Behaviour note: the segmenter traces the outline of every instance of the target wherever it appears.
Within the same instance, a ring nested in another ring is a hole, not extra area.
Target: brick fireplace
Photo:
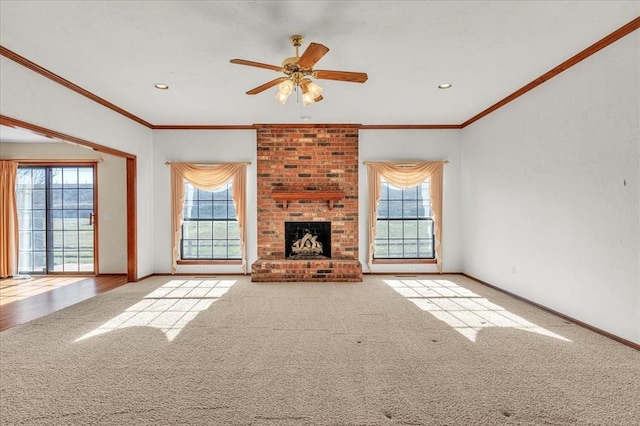
[[[257,239],[258,259],[252,266],[252,281],[259,282],[290,281],[331,281],[354,282],[362,281],[362,268],[358,258],[358,131],[357,126],[344,125],[287,127],[276,125],[263,125],[257,129],[257,160],[258,222]],[[286,222],[311,225],[306,228],[299,224],[296,236],[285,238],[285,226]],[[321,223],[328,223],[329,241],[319,239]],[[310,247],[330,247],[330,253],[315,253]],[[306,244],[309,250],[298,249],[296,254],[292,255],[293,243],[300,245]]]
[[[289,221],[285,223],[285,243],[284,247],[285,253],[285,259],[304,260],[318,260],[331,258],[331,222],[309,221],[311,222],[293,222]]]

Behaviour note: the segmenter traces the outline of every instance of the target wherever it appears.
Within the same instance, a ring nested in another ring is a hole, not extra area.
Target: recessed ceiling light
[[[450,83],[445,83],[438,85],[438,88],[441,89],[447,89],[452,87],[452,84]]]
[[[161,83],[158,83],[154,85],[154,87],[161,90],[165,90],[169,89],[169,86],[165,84]]]

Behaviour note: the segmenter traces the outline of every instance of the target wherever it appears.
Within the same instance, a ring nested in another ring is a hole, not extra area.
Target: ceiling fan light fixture
[[[303,102],[303,106],[307,106],[313,104],[315,101],[315,99],[311,93],[311,92],[308,91],[303,93],[302,98]]]
[[[322,95],[323,89],[318,85],[310,81],[307,85],[307,90],[310,92],[313,97],[313,99],[315,99]]]
[[[285,95],[290,95],[293,90],[294,85],[292,80],[286,80],[279,84],[279,92]]]
[[[283,104],[285,104],[289,96],[289,94],[286,94],[279,90],[275,97],[277,101]]]

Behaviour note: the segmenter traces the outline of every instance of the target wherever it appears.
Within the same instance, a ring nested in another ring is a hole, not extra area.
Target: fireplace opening
[[[327,259],[331,258],[331,222],[285,222],[285,259]]]

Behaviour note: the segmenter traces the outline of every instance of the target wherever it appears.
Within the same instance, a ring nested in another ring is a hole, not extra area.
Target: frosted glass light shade
[[[315,99],[322,95],[322,93],[323,89],[318,85],[312,82],[311,82],[307,84],[307,89],[309,93],[313,96],[313,99]]]
[[[286,94],[281,91],[279,91],[276,95],[275,97],[280,103],[285,104],[288,98],[289,94]]]
[[[310,91],[305,92],[307,93],[303,93],[302,98],[304,107],[314,103],[315,101],[313,96]]]
[[[293,89],[293,82],[290,80],[286,80],[279,84],[279,91],[285,95],[287,96],[290,95]]]

